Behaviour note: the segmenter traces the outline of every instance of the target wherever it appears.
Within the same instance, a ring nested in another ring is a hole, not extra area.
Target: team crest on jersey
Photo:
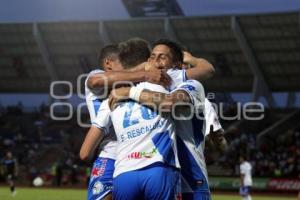
[[[96,195],[101,193],[102,191],[103,193],[104,188],[103,184],[99,181],[95,182],[95,183],[92,190],[93,195]]]

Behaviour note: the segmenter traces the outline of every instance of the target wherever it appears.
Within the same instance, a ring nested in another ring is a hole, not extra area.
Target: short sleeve
[[[194,106],[198,106],[202,105],[202,106],[204,105],[205,97],[204,89],[202,85],[199,81],[193,80],[188,80],[179,85],[178,86],[173,92],[179,90],[183,90],[187,92],[190,97],[191,101],[191,102]]]
[[[92,121],[92,125],[102,130],[103,130],[106,135],[108,134],[111,126],[112,125],[111,118],[110,113],[111,115],[111,111],[108,104],[108,99],[106,99],[101,105],[101,106],[98,111],[96,118]]]
[[[97,69],[92,71],[88,74],[88,75],[85,81],[85,87],[87,91],[87,89],[90,90],[94,95],[98,95],[98,96],[103,94],[104,92],[104,88],[96,88],[92,89],[88,87],[87,82],[90,77],[96,74],[104,73],[104,71],[99,69]]]
[[[205,98],[205,102],[204,113],[206,126],[205,135],[208,135],[210,131],[210,126],[213,125],[213,130],[214,132],[219,130],[223,130],[216,112],[214,108],[209,100]]]

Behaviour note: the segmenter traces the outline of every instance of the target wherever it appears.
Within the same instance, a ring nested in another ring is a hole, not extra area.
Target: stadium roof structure
[[[134,37],[141,37],[151,42],[162,37],[176,40],[187,47],[194,55],[205,58],[214,64],[217,71],[214,78],[204,82],[206,88],[211,91],[229,91],[265,93],[276,91],[300,91],[300,16],[299,12],[252,15],[230,16],[192,17],[146,18],[139,18],[127,20],[113,20],[81,22],[37,23],[18,23],[0,24],[0,92],[48,92],[51,81],[56,80],[65,80],[70,81],[75,85],[78,76],[95,68],[97,61],[97,55],[101,47],[106,44],[119,42]]]

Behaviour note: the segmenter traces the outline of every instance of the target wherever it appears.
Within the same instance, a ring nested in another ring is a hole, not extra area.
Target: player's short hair
[[[169,39],[160,39],[151,44],[152,49],[156,47],[158,45],[164,45],[170,48],[171,52],[173,56],[173,62],[176,63],[178,62],[183,63],[183,50],[184,50],[182,46],[178,43]]]
[[[119,43],[119,51],[120,49],[119,58],[120,62],[125,69],[128,68],[126,69],[133,67],[146,61],[150,57],[150,53],[151,53],[149,44],[146,40],[139,38],[133,38],[123,42]]]
[[[118,59],[119,53],[119,49],[117,44],[110,44],[105,46],[101,49],[99,54],[98,57],[97,62],[98,60],[98,66],[99,64],[102,68],[104,64],[104,60],[108,58],[110,58],[114,60],[114,59]]]
[[[248,160],[248,157],[246,153],[240,153],[240,157],[239,155],[240,159],[247,160]]]

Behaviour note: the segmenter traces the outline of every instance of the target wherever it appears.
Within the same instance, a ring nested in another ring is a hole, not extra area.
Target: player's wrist
[[[135,87],[131,87],[129,93],[129,98],[138,102],[139,100],[139,98],[143,90],[142,88]]]

